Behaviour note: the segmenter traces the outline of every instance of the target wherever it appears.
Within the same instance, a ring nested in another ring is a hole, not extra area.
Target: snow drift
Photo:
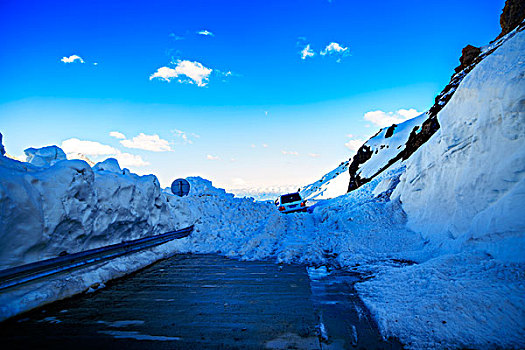
[[[437,116],[442,126],[435,136],[407,161],[407,171],[395,193],[401,200],[409,219],[408,226],[421,233],[435,245],[451,244],[480,249],[494,257],[506,261],[516,261],[525,262],[525,242],[523,235],[525,228],[523,217],[525,208],[525,34],[520,32],[475,67],[471,73],[467,75],[451,100]]]
[[[28,159],[27,164],[0,155],[0,269],[6,268],[55,257],[62,253],[72,253],[190,226],[194,220],[193,212],[181,198],[162,193],[157,179],[154,175],[139,176],[121,168],[115,159],[108,159],[91,167],[83,160],[67,160],[63,151],[55,145],[38,149],[31,148],[25,151]],[[65,298],[84,291],[94,285],[103,286],[105,282],[144,267],[160,259],[171,256],[177,251],[179,242],[173,241],[148,250],[119,258],[77,271],[59,275],[51,281],[46,280],[7,290],[0,294],[0,320],[48,303]]]
[[[450,101],[437,116],[442,128],[406,162],[406,171],[392,196],[394,201],[400,201],[407,216],[407,226],[423,236],[426,250],[432,258],[420,264],[398,269],[383,270],[373,279],[357,286],[360,295],[376,317],[383,335],[397,337],[410,348],[523,348],[525,336],[524,318],[525,312],[524,271],[525,221],[523,214],[525,210],[525,56],[525,33],[521,31],[504,38],[505,43],[481,62],[467,75]]]
[[[4,157],[0,157],[0,269],[58,256],[63,251],[70,253],[142,237],[148,235],[165,232],[191,225],[193,221],[189,210],[174,200],[169,203],[162,193],[157,179],[154,175],[142,176],[132,174],[126,169],[122,170],[115,159],[109,159],[91,168],[86,162],[78,160],[63,160],[66,156],[57,146],[41,149],[27,149],[29,163],[24,163]]]

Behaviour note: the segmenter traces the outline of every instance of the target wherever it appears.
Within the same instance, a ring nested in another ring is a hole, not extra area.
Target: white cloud
[[[336,56],[338,57],[337,62],[340,62],[342,57],[348,56],[350,54],[349,51],[348,47],[344,47],[339,44],[340,43],[334,42],[332,42],[326,46],[325,49],[320,52],[320,55],[324,56],[327,55]]]
[[[400,115],[406,118],[406,120],[411,119],[423,113],[421,112],[419,112],[415,109],[411,108],[412,109],[400,109],[396,112]]]
[[[209,160],[218,160],[221,159],[217,156],[215,156],[208,154],[206,158]]]
[[[114,137],[118,139],[126,139],[126,136],[124,134],[117,131],[113,131],[108,134],[112,137]]]
[[[176,35],[175,33],[170,33],[169,36],[170,37],[177,41],[179,40],[183,40],[184,38],[184,37]]]
[[[349,47],[344,47],[340,45],[341,44],[335,42],[331,42],[331,43],[327,45],[325,49],[320,52],[321,55],[324,55],[336,53],[342,53],[347,52],[348,48]]]
[[[247,185],[247,183],[244,179],[240,178],[232,178],[231,182],[232,184],[232,186],[239,187],[243,187]]]
[[[251,144],[250,147],[252,148],[256,148],[256,145],[255,144]]]
[[[146,150],[156,152],[172,151],[168,141],[160,138],[158,135],[148,135],[141,133],[130,140],[123,140],[119,142],[123,145],[128,148],[132,148]]]
[[[77,138],[72,138],[66,140],[62,142],[61,147],[65,153],[81,153],[85,155],[99,156],[108,155],[113,155],[118,153],[119,151],[111,146],[102,144],[98,142],[92,141],[81,140]]]
[[[262,144],[263,149],[264,148],[268,148],[269,146],[266,144]]]
[[[213,70],[204,66],[200,63],[195,61],[181,60],[177,60],[175,68],[165,67],[160,68],[153,74],[148,78],[151,80],[158,78],[165,81],[170,82],[173,78],[178,78],[178,81],[182,83],[184,82],[195,83],[198,87],[203,87],[207,85],[209,77]],[[184,80],[180,79],[179,76],[186,76],[190,80]]]
[[[200,30],[202,31],[198,31],[197,34],[207,36],[213,36],[215,35],[211,32],[207,30]]]
[[[364,119],[371,122],[377,126],[381,127],[385,127],[389,126],[393,124],[398,124],[406,120],[411,119],[421,114],[421,113],[414,109],[400,109],[395,112],[384,112],[380,110],[367,112],[364,116]]]
[[[305,59],[309,57],[313,57],[315,55],[314,51],[310,48],[310,44],[306,45],[301,52],[301,59],[305,60]]]
[[[283,150],[280,152],[284,155],[288,155],[297,156],[300,154],[298,152],[292,151],[287,151]]]
[[[308,153],[309,157],[315,158],[319,158],[320,156],[320,154],[314,153],[309,153],[309,155]]]
[[[63,57],[61,60],[62,62],[67,63],[74,63],[75,61],[79,61],[80,63],[84,63],[84,61],[80,56],[76,55],[72,55],[68,57]]]
[[[144,161],[140,156],[128,153],[124,153],[117,149],[108,145],[105,145],[95,141],[81,140],[76,138],[72,138],[62,142],[61,147],[66,154],[75,154],[75,157],[78,157],[78,154],[82,154],[86,156],[100,157],[104,156],[105,158],[110,157],[117,159],[119,163],[122,167],[128,167],[132,166],[139,167],[148,165],[149,163]]]
[[[365,142],[365,140],[359,139],[351,139],[353,140],[349,140],[345,145],[348,149],[354,152],[356,152]]]
[[[114,158],[117,159],[121,167],[140,167],[144,166],[149,165],[149,163],[144,161],[139,155],[134,155],[129,153],[125,153],[119,152],[118,154],[114,155]]]
[[[193,144],[193,141],[187,133],[181,130],[175,129],[171,131],[173,134],[181,139],[184,144]],[[199,138],[200,136],[196,134],[192,133],[191,136],[195,138]]]

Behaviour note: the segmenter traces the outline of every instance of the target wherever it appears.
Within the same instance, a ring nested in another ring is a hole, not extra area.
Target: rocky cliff
[[[424,120],[420,115],[418,123],[412,123],[413,130],[398,137],[406,137],[402,144],[396,146],[397,151],[392,152],[387,138],[396,133],[398,126],[394,125],[388,128],[382,129],[360,147],[348,166],[350,179],[347,192],[355,190],[372,179],[398,161],[408,159],[414,152],[431,138],[440,127],[437,117],[439,113],[451,99],[459,85],[471,70],[504,43],[512,37],[515,33],[524,29],[525,7],[525,0],[507,0],[500,19],[502,32],[490,45],[480,48],[468,45],[463,49],[460,59],[460,65],[456,67],[449,83],[435,99],[435,103],[425,114]],[[372,167],[366,164],[370,162],[376,163]],[[370,168],[364,173],[363,168]]]

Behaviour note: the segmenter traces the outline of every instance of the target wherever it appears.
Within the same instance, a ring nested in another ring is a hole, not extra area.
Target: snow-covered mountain
[[[479,48],[468,45],[463,49],[460,59],[461,65],[456,67],[449,83],[435,99],[434,105],[426,112],[410,120],[381,129],[361,146],[353,157],[348,161],[343,161],[338,167],[326,174],[319,180],[309,185],[305,186],[302,192],[303,197],[310,199],[324,199],[333,198],[356,189],[369,181],[398,162],[407,160],[420,147],[429,140],[440,128],[438,114],[449,102],[463,80],[476,66],[512,37],[519,31],[523,30],[523,22],[515,20],[520,17],[520,13],[509,15],[510,11],[519,12],[514,8],[516,1],[508,1],[502,16],[502,35],[498,36],[498,39],[486,46]],[[512,32],[507,22],[515,23]],[[346,189],[341,184],[346,180],[348,184]],[[342,174],[346,168],[349,174]]]
[[[79,159],[84,161],[93,167],[96,163],[83,153],[73,152],[75,153],[68,153],[67,156],[68,159]]]
[[[363,144],[359,149],[353,159],[343,162],[337,167],[315,182],[304,187],[301,191],[303,198],[311,200],[329,199],[343,195],[349,191],[349,184],[356,186],[354,189],[369,181],[393,164],[400,160],[398,155],[405,151],[407,142],[412,135],[417,135],[421,130],[422,123],[427,119],[427,114],[424,113],[414,118],[406,121],[398,125],[395,124],[387,128],[382,128],[372,137]],[[357,182],[359,186],[355,185]]]
[[[425,143],[439,130],[441,123],[437,115],[449,102],[465,77],[480,63],[514,35],[515,31],[491,44],[479,49],[469,45],[464,49],[460,59],[461,65],[456,68],[456,72],[451,78],[450,82],[436,98],[433,106],[425,113],[399,125],[395,124],[387,128],[382,129],[375,135],[361,146],[349,165],[350,178],[348,191],[355,190],[400,160],[406,160],[420,147]],[[389,136],[393,139],[388,140]]]

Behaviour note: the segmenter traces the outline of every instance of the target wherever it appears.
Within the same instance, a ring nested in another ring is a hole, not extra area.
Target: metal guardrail
[[[186,237],[193,231],[194,225],[180,230],[138,239],[80,252],[19,266],[0,271],[0,290],[6,289],[12,287],[31,281],[69,270],[70,270],[108,260],[121,256],[165,243],[174,239],[178,239]]]

